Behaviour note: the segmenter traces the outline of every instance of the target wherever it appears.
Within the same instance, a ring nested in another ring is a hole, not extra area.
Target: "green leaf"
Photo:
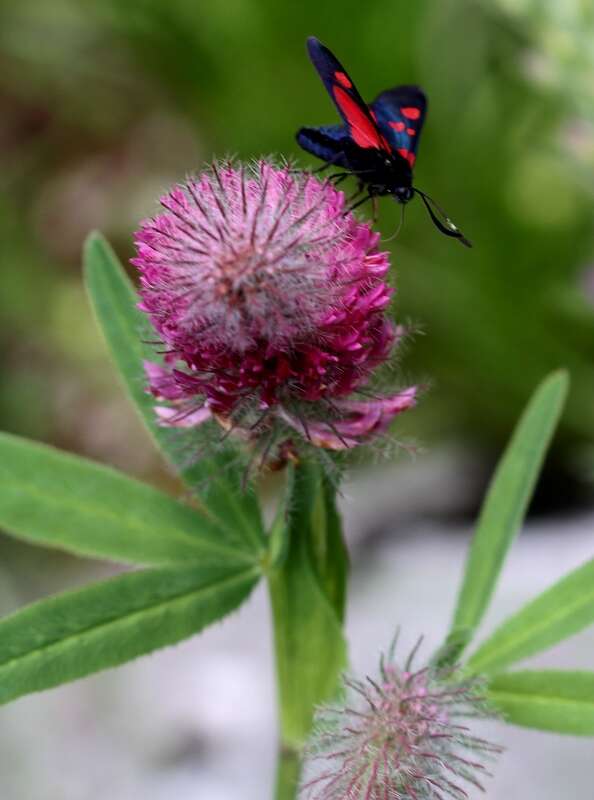
[[[302,464],[295,470],[287,520],[288,552],[280,568],[272,572],[269,581],[275,632],[282,738],[284,747],[300,747],[307,738],[311,727],[314,707],[337,695],[340,675],[346,664],[346,646],[341,627],[344,593],[344,545],[334,552],[338,566],[331,567],[333,553],[321,547],[315,553],[312,544],[315,539],[333,541],[340,535],[340,526],[332,503],[322,514],[317,504],[324,501],[326,488],[312,465]]]
[[[317,464],[303,462],[293,477],[293,493],[291,501],[294,526],[300,531],[307,532],[310,551],[311,561],[322,589],[336,612],[340,623],[344,621],[346,597],[346,585],[349,567],[348,554],[343,540],[341,520],[336,506],[336,489],[322,468]]]
[[[456,659],[472,638],[488,606],[507,553],[521,527],[547,450],[561,413],[568,389],[568,376],[563,370],[548,376],[537,389],[521,417],[491,481],[479,518],[476,531],[469,552],[463,581],[449,635],[444,650],[448,659]]]
[[[43,445],[0,432],[0,524],[15,535],[29,541],[66,550],[75,554],[138,564],[157,565],[193,562],[226,564],[238,566],[255,560],[251,552],[243,552],[222,540],[217,526],[206,517],[160,492],[117,471]]]
[[[594,558],[563,578],[508,619],[481,645],[468,661],[467,666],[471,671],[483,674],[494,674],[511,664],[548,648],[594,623]]]
[[[90,234],[85,244],[84,255],[86,284],[94,311],[126,389],[154,441],[191,490],[199,495],[201,503],[220,524],[222,534],[231,541],[260,552],[264,549],[264,534],[258,501],[252,487],[242,487],[243,473],[237,455],[230,446],[212,453],[216,446],[205,445],[198,431],[168,428],[158,425],[154,409],[155,399],[146,392],[146,378],[143,365],[144,360],[158,362],[161,358],[142,342],[154,340],[155,335],[145,315],[137,309],[138,298],[134,289],[112,249],[99,233]]]
[[[288,469],[284,471],[287,478],[286,483],[283,489],[279,494],[278,499],[278,504],[272,521],[269,527],[268,538],[268,555],[264,562],[265,569],[271,571],[279,569],[285,562],[288,553],[290,536],[289,531],[289,526],[287,525],[289,505],[291,501],[292,487],[292,480],[287,479],[291,470]]]
[[[523,671],[497,675],[490,683],[488,690],[489,699],[508,721],[516,725],[567,734],[586,736],[594,736],[594,672],[553,670]]]
[[[0,621],[0,703],[5,703],[22,695],[46,689],[125,662],[188,637],[223,617],[244,602],[258,579],[254,567],[239,571],[231,568],[194,566],[186,568],[168,568],[130,573],[33,604]]]

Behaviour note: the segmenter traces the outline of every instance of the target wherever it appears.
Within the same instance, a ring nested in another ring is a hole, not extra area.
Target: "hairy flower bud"
[[[501,751],[500,747],[476,736],[461,720],[489,716],[482,684],[479,680],[460,677],[457,668],[437,668],[431,665],[412,672],[413,651],[406,664],[400,668],[391,658],[380,666],[380,674],[376,680],[346,681],[348,697],[345,706],[338,708],[321,708],[316,717],[314,734],[309,750],[308,772],[315,772],[302,786],[302,796],[310,800],[464,800],[469,796],[463,786],[468,783],[482,790],[481,778],[489,774],[479,759],[491,759]]]
[[[389,267],[387,254],[377,250],[378,235],[344,209],[344,196],[327,182],[261,161],[249,168],[219,163],[162,197],[163,213],[143,222],[136,236],[137,256],[132,260],[141,274],[141,309],[147,313],[165,348],[165,364],[146,364],[151,391],[164,404],[156,408],[163,424],[190,428],[213,416],[225,426],[256,435],[280,428],[299,435],[316,446],[339,450],[355,446],[384,431],[395,415],[415,404],[414,387],[388,396],[353,396],[367,387],[374,370],[388,359],[399,336],[385,312],[393,292],[384,279]]]

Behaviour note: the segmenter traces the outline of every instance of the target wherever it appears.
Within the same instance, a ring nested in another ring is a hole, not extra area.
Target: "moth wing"
[[[338,59],[316,37],[309,37],[307,44],[309,56],[347,128],[352,141],[361,148],[373,148],[389,152],[389,145],[379,129],[368,106],[363,100],[352,80]]]
[[[406,159],[412,168],[415,162],[421,133],[427,110],[427,99],[425,94],[418,86],[404,85],[383,92],[376,98],[370,106],[370,110],[384,139],[388,142],[392,152]]]

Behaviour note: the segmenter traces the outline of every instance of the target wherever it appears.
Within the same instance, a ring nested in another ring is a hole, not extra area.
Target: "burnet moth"
[[[314,127],[302,127],[297,134],[297,141],[302,148],[327,163],[323,169],[329,166],[342,168],[343,172],[331,177],[341,179],[351,174],[358,179],[360,192],[365,191],[365,196],[353,205],[351,209],[371,198],[390,194],[403,206],[417,195],[421,198],[435,226],[444,234],[471,248],[471,243],[432,198],[413,185],[413,171],[421,133],[427,110],[427,100],[423,91],[415,85],[403,85],[384,91],[369,105],[364,102],[348,73],[333,54],[315,36],[306,40],[309,56],[345,124]]]

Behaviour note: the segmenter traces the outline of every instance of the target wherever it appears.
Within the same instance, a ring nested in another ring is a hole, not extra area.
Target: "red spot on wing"
[[[334,76],[337,81],[344,87],[348,89],[352,87],[352,83],[348,77],[344,72],[340,71],[335,71]]]
[[[411,136],[412,136],[416,135],[416,131],[414,128],[410,128],[410,127],[406,129],[406,133]]]
[[[389,125],[393,128],[398,132],[402,132],[405,129],[406,125],[401,121],[391,121],[390,120]]]
[[[421,114],[420,109],[413,107],[401,107],[400,111],[404,117],[411,120],[415,120],[419,119]]]
[[[414,165],[416,158],[415,154],[406,148],[399,148],[397,151],[400,155],[408,161],[411,167]]]
[[[382,149],[388,152],[390,149],[388,144],[379,132],[368,115],[350,95],[338,86],[334,86],[333,93],[336,101],[340,109],[344,115],[350,128],[350,133],[353,140],[357,145],[363,148],[375,148]]]

